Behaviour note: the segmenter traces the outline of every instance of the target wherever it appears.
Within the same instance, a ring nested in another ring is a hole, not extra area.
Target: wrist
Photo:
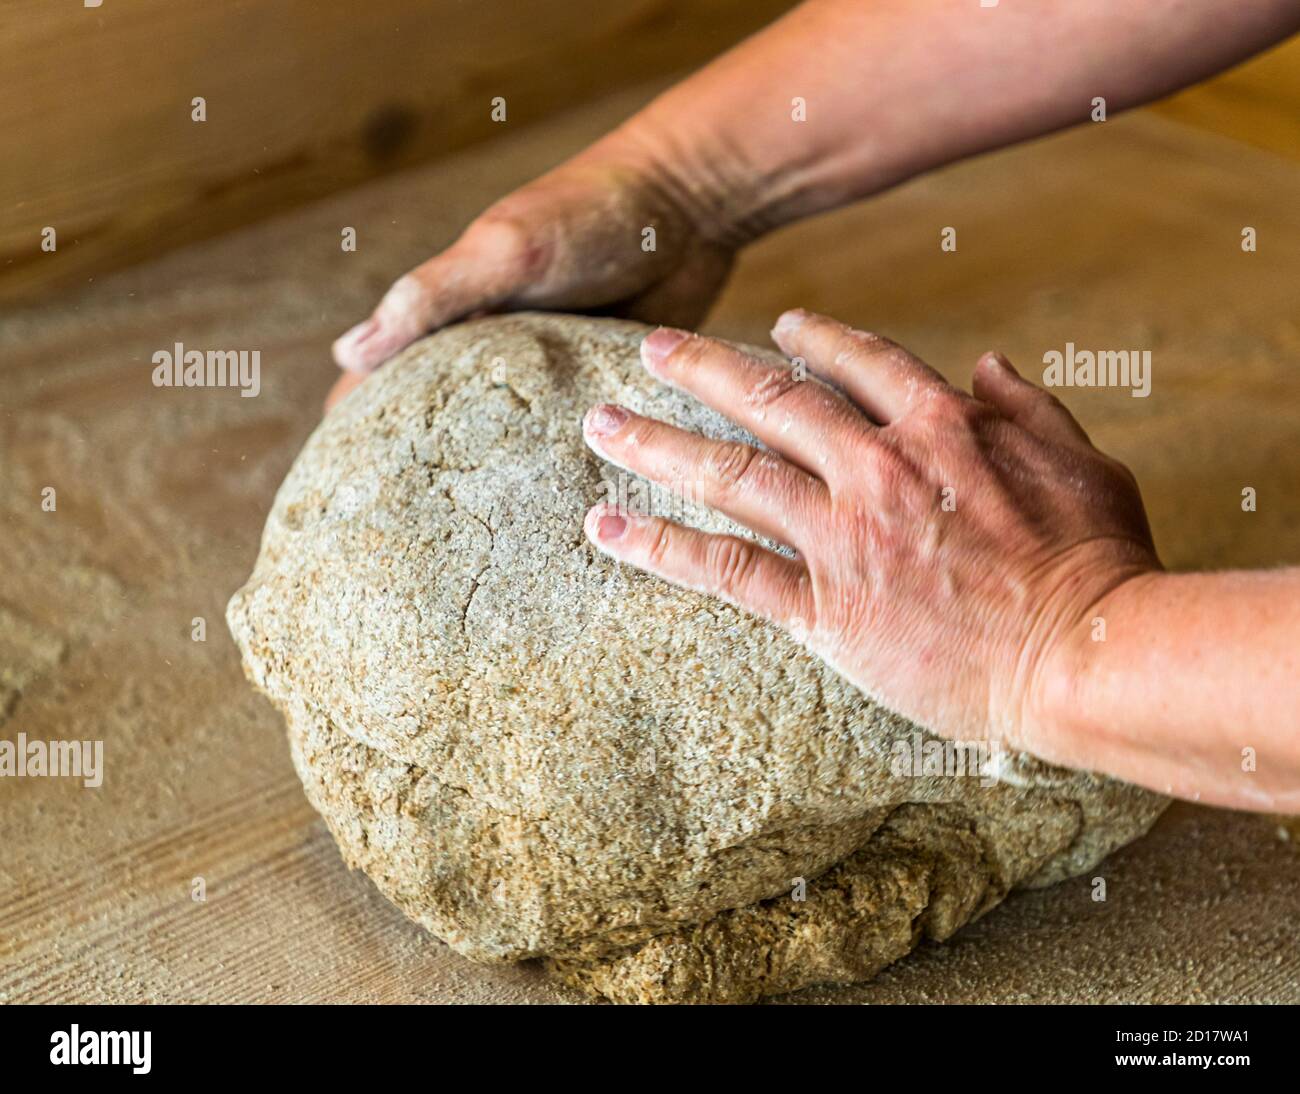
[[[1083,598],[1080,607],[1064,615],[1037,661],[1025,696],[1018,744],[1047,760],[1077,767],[1093,767],[1097,757],[1110,751],[1106,741],[1123,736],[1128,728],[1112,699],[1125,691],[1124,640],[1116,644],[1111,639],[1127,635],[1144,616],[1157,590],[1173,577],[1158,568],[1142,567],[1117,574],[1099,595]]]
[[[690,124],[674,125],[648,108],[625,122],[584,153],[585,157],[631,169],[654,194],[698,239],[735,252],[778,225],[767,222],[766,206],[756,173],[735,150],[714,142],[708,149],[694,135]]]

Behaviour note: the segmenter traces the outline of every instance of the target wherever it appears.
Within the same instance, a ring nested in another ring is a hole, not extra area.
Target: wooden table
[[[7,315],[0,329],[3,557],[0,573],[0,720],[5,738],[104,740],[106,777],[98,790],[63,779],[0,779],[0,1001],[574,1001],[530,968],[479,968],[454,955],[391,909],[363,876],[349,874],[298,787],[277,715],[244,681],[222,619],[225,601],[250,570],[272,494],[311,428],[333,375],[328,340],[360,316],[394,275],[439,247],[485,202],[579,147],[645,96],[641,91],[99,282],[40,307]],[[862,206],[782,233],[750,251],[707,329],[759,342],[782,307],[803,304],[897,337],[962,383],[981,350],[1000,347],[1033,375],[1049,348],[1150,348],[1155,365],[1149,399],[1114,390],[1064,392],[1097,441],[1132,465],[1142,483],[1164,560],[1173,567],[1269,566],[1300,559],[1300,314],[1294,305],[1300,252],[1300,164],[1153,116],[1131,116],[951,169]],[[790,1001],[1299,1000],[1300,829],[1273,818],[1175,805],[1150,836],[1101,866],[1109,899],[1094,903],[1088,878],[1016,897],[944,946],[927,946],[864,987],[806,992]],[[196,348],[261,350],[262,392],[153,388],[151,354],[178,341]],[[342,227],[357,228],[358,252],[339,250]],[[1242,227],[1258,229],[1258,252],[1240,250]],[[940,231],[957,227],[958,251],[940,251]],[[1258,490],[1258,512],[1241,511],[1242,487]],[[42,490],[53,486],[58,509],[43,511]],[[204,878],[206,900],[192,900],[194,878]],[[206,641],[192,640],[196,618],[206,620]]]

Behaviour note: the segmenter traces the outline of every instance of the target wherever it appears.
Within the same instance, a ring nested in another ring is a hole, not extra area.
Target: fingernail
[[[343,368],[355,371],[363,369],[363,363],[358,354],[359,347],[378,330],[378,320],[372,317],[355,325],[336,340],[333,346],[333,350],[336,362]]]
[[[626,532],[628,522],[626,518],[616,513],[604,513],[596,519],[596,536],[602,541],[607,542],[619,540]]]
[[[795,333],[802,325],[808,314],[804,308],[789,309],[779,317],[771,333],[775,336],[782,336]]]
[[[644,338],[641,344],[641,352],[643,361],[652,371],[683,341],[690,336],[688,332],[674,328],[660,327]]]
[[[586,423],[586,429],[589,434],[601,437],[610,435],[619,429],[629,418],[629,412],[621,407],[608,404],[601,404],[592,408],[588,413]]]

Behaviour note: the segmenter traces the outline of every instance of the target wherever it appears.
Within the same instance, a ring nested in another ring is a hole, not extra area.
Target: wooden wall
[[[507,126],[522,125],[614,87],[700,63],[790,7],[790,0],[329,0],[102,0],[99,7],[84,7],[85,0],[4,0],[0,22],[0,302],[27,298],[260,217],[401,166],[439,155],[501,131],[489,116],[493,96],[507,99]],[[43,227],[57,228],[57,251],[41,252]],[[207,122],[191,121],[191,99],[206,98]]]

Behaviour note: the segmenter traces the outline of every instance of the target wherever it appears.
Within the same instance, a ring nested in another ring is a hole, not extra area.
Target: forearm
[[[1045,677],[1040,724],[1031,730],[1049,760],[1117,775],[1150,788],[1219,805],[1279,812],[1300,812],[1300,637],[1300,569],[1212,574],[1149,574],[1120,586],[1084,619]]]
[[[1108,113],[1153,99],[1221,70],[1300,28],[1298,0],[1104,0],[981,8],[975,0],[810,0],[656,100],[613,136],[612,144],[647,148],[691,204],[702,227],[743,241],[786,222],[842,205],[952,160],[1037,136],[1088,119],[1094,96],[1105,97]],[[806,104],[806,120],[794,120],[796,97]]]

